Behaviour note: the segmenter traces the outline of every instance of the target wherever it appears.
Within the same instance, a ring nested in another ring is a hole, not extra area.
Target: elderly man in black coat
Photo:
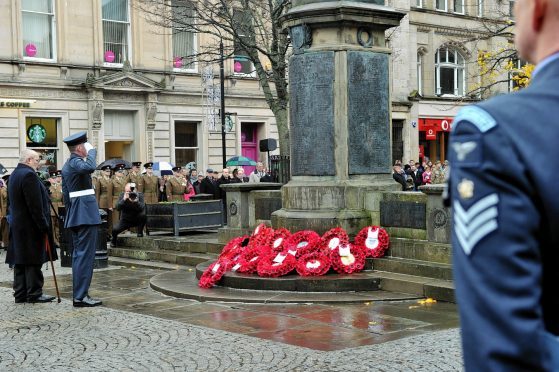
[[[6,262],[14,266],[14,295],[16,303],[27,303],[49,302],[53,300],[53,296],[45,295],[42,290],[44,282],[41,266],[49,260],[46,249],[46,238],[48,237],[52,248],[52,233],[49,198],[47,190],[35,172],[40,164],[40,155],[35,151],[27,149],[21,153],[18,165],[11,175],[8,187],[9,212],[11,216],[10,229],[10,238]],[[56,250],[51,253],[56,257]]]

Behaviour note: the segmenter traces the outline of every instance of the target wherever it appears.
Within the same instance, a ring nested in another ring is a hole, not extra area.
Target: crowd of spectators
[[[393,167],[393,179],[402,186],[402,191],[419,191],[420,186],[428,184],[440,184],[445,182],[448,176],[450,170],[450,166],[448,160],[442,161],[438,160],[434,163],[427,158],[421,163],[411,160],[403,166],[400,160],[396,161]]]

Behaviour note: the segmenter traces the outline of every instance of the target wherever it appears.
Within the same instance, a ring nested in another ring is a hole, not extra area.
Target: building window
[[[196,47],[195,42],[195,33],[193,27],[195,19],[195,7],[191,2],[182,0],[172,0],[173,20],[172,35],[173,57],[173,66],[175,70],[189,70],[196,71],[195,60]]]
[[[515,0],[509,0],[509,15],[511,19],[514,19],[514,12]]]
[[[243,44],[250,44],[252,30],[251,23],[252,23],[251,19],[250,12],[238,9],[235,9],[233,15],[233,19],[235,30],[238,36],[234,41],[234,59],[233,70],[235,74],[242,75],[255,76],[255,71],[254,66]]]
[[[460,14],[464,14],[464,0],[454,0],[454,13]]]
[[[423,6],[423,0],[416,0],[415,6],[418,8],[422,8]]]
[[[130,41],[130,22],[128,0],[102,0],[103,44],[103,59],[106,64],[113,64],[122,65],[125,61],[130,59],[129,51]]]
[[[478,17],[483,17],[483,11],[484,5],[483,0],[477,0],[478,13]]]
[[[423,94],[423,81],[422,83],[423,77],[423,56],[422,54],[418,52],[417,55],[417,90],[419,95],[422,96]]]
[[[435,0],[435,4],[436,10],[443,11],[447,11],[447,0]]]
[[[192,161],[198,164],[199,145],[198,136],[198,123],[194,122],[175,121],[174,128],[175,126],[175,141],[174,145],[175,149],[175,164],[178,166],[184,166]]]
[[[55,59],[54,53],[55,37],[55,26],[54,21],[55,17],[53,0],[22,0],[21,6],[22,8],[22,25],[23,57],[28,58],[52,60]]]
[[[34,150],[41,154],[46,166],[55,170],[57,169],[58,142],[58,123],[59,119],[55,118],[27,117],[25,122],[26,136],[26,147]]]
[[[437,50],[435,58],[435,79],[436,95],[441,96],[463,96],[465,93],[465,60],[459,52],[444,47]]]
[[[528,62],[516,58],[512,60],[512,68],[509,73],[509,92],[520,90],[524,85],[519,81],[526,76],[522,69]]]

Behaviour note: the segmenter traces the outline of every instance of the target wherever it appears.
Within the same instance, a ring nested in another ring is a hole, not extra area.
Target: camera
[[[135,191],[135,183],[131,183],[130,186],[130,191],[128,195],[130,200],[136,200],[136,199],[138,195]]]

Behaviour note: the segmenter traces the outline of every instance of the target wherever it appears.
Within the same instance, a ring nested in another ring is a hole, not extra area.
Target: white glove
[[[89,142],[85,142],[84,145],[84,149],[85,147],[86,152],[88,152],[94,148]]]

